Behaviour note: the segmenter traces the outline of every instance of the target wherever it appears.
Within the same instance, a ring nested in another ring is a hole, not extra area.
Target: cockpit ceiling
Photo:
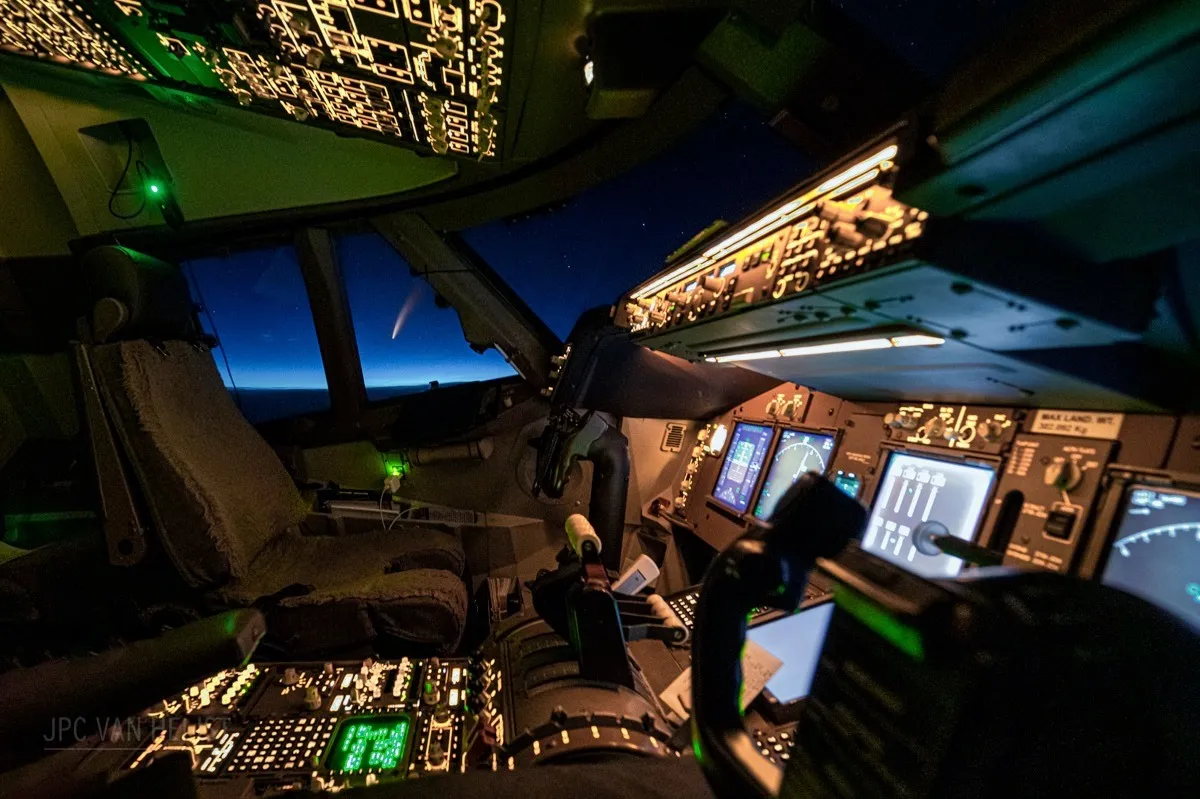
[[[126,81],[180,90],[261,113],[434,154],[483,161],[502,161],[512,59],[515,0],[195,0],[186,4],[151,0],[0,0],[0,50]]]

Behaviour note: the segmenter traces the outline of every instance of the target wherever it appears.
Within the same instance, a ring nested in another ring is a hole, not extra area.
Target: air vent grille
[[[666,452],[680,452],[683,446],[686,430],[686,424],[672,422],[666,425],[664,436],[661,446],[661,449]]]

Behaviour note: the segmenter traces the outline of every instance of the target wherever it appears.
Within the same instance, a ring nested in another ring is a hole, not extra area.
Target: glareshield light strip
[[[825,354],[920,346],[939,346],[945,342],[945,338],[927,334],[905,334],[905,335],[833,340],[815,344],[731,353],[707,356],[703,360],[712,363],[729,363],[778,358],[785,358]]]
[[[637,288],[630,296],[634,300],[652,294],[702,271],[713,263],[749,241],[752,237],[779,227],[812,210],[816,200],[828,193],[840,190],[845,191],[865,184],[878,177],[880,165],[894,158],[898,152],[897,145],[889,145],[824,182],[816,188],[772,211],[709,248],[701,256],[678,268]]]

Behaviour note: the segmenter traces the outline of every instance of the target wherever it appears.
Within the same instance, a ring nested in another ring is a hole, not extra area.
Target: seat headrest
[[[92,320],[93,331],[98,341],[142,339],[197,341],[202,338],[186,279],[179,267],[123,247],[115,246],[102,246],[89,251],[83,258],[84,275],[89,287],[93,305]]]

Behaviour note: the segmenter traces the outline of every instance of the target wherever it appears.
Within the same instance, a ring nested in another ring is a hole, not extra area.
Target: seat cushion
[[[169,341],[157,346],[141,340],[100,345],[93,349],[93,364],[117,431],[129,455],[163,546],[188,584],[206,587],[247,576],[252,563],[268,542],[305,518],[308,510],[293,482],[274,452],[239,412],[219,377],[210,352],[181,341]]]
[[[466,623],[468,598],[466,587],[461,579],[444,571],[432,569],[413,569],[404,571],[363,576],[353,581],[317,586],[309,593],[285,598],[267,612],[270,634],[291,652],[297,653],[315,649],[328,650],[372,641],[383,636],[437,650],[443,654],[452,652],[458,644]]]
[[[450,532],[417,528],[401,528],[341,536],[306,535],[294,529],[276,538],[259,553],[243,578],[230,583],[222,593],[251,600],[276,594],[295,584],[318,587],[356,582],[364,577],[412,569],[440,569],[456,577],[463,572],[465,557],[459,538]]]
[[[451,532],[415,526],[340,536],[313,536],[290,530],[265,547],[242,579],[232,582],[221,593],[227,600],[247,605],[268,596],[276,599],[268,622],[273,635],[294,651],[303,651],[310,640],[331,648],[334,641],[346,645],[384,635],[452,650],[458,641],[466,621],[467,590],[460,576],[466,559],[459,538]]]

